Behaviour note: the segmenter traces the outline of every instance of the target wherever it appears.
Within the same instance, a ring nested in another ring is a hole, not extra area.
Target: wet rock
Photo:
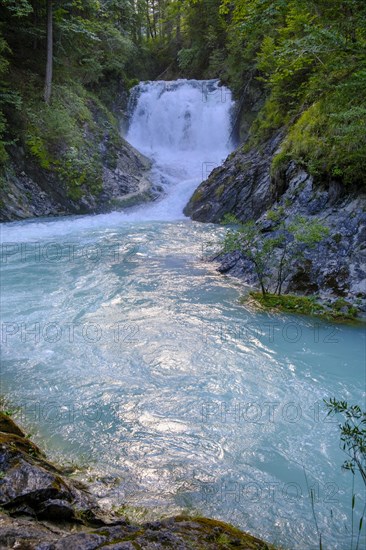
[[[24,519],[14,519],[0,512],[0,547],[5,549],[18,548],[44,550],[48,550],[51,548],[51,544],[56,540],[57,534],[57,529],[53,532],[45,527],[34,522]]]
[[[186,206],[185,213],[196,220],[207,222],[218,222],[228,213],[233,213],[240,221],[255,220],[264,237],[274,235],[280,221],[291,222],[299,216],[318,219],[329,228],[329,238],[325,239],[319,247],[306,253],[306,260],[302,266],[295,262],[291,267],[288,279],[283,286],[283,291],[309,295],[314,294],[320,299],[344,298],[362,311],[366,311],[366,195],[357,190],[347,192],[339,183],[332,181],[327,186],[316,184],[311,176],[294,162],[290,162],[281,177],[282,181],[271,178],[270,169],[273,156],[279,149],[282,135],[279,131],[264,146],[262,150],[254,149],[246,154],[241,147],[227,158],[223,166],[213,171],[207,180],[200,185]],[[259,286],[252,262],[237,252],[220,255],[218,272],[242,278],[247,285]],[[278,223],[267,215],[268,210],[280,212]]]
[[[108,550],[112,549],[113,550],[136,550],[136,546],[134,546],[131,542],[127,541],[128,542],[124,542],[108,545]]]
[[[228,253],[221,257],[220,262],[220,266],[218,267],[218,271],[223,274],[224,274],[231,271],[235,267],[236,267],[239,262],[243,259],[241,254],[239,252],[236,252],[232,253]]]
[[[82,532],[74,535],[70,535],[62,538],[57,542],[50,547],[50,550],[94,550],[101,547],[107,540],[106,537],[101,536],[96,534],[86,533]]]
[[[69,502],[65,500],[55,499],[48,499],[39,506],[37,516],[38,518],[43,519],[69,520],[75,517],[75,512],[72,506]]]
[[[201,184],[191,198],[184,210],[186,215],[197,221],[219,223],[226,213],[232,213],[241,221],[256,219],[269,208],[278,197],[281,190],[271,181],[270,170],[271,160],[273,155],[280,145],[283,133],[280,131],[260,149],[254,149],[245,153],[242,147],[230,155],[222,166],[213,170],[208,179]]]
[[[106,212],[120,209],[126,206],[143,202],[154,199],[158,193],[149,180],[150,161],[136,150],[121,137],[115,135],[113,141],[106,131],[102,137],[95,135],[92,131],[85,130],[85,139],[90,149],[91,156],[101,152],[102,174],[102,190],[95,195],[87,185],[82,186],[83,195],[79,200],[71,199],[65,182],[57,171],[41,167],[34,158],[26,154],[23,148],[17,145],[9,146],[10,161],[6,171],[2,176],[0,191],[0,222],[36,217]],[[103,128],[104,115],[96,109],[94,115]]]
[[[24,437],[24,432],[8,417],[4,413],[0,413],[0,427],[8,431],[0,431],[0,466],[3,474],[0,480],[0,504],[7,513],[0,511],[0,548],[13,548],[28,550],[92,550],[102,548],[112,548],[116,550],[133,550],[140,547],[149,550],[162,550],[168,548],[179,550],[205,549],[216,550],[220,547],[220,536],[223,536],[227,545],[245,550],[264,549],[268,547],[264,542],[223,523],[203,518],[191,519],[183,516],[135,525],[122,518],[102,510],[81,483],[65,478],[60,470],[47,461],[43,453],[30,441]]]
[[[4,413],[0,416],[0,432],[11,434],[13,434],[21,437],[25,437],[25,433],[17,426],[10,416]]]
[[[95,501],[80,483],[63,478],[60,471],[47,461],[43,453],[28,439],[16,434],[22,432],[14,423],[9,421],[4,413],[0,413],[0,425],[6,429],[11,429],[13,433],[0,432],[0,465],[2,473],[0,480],[0,505],[12,515],[29,515],[34,517],[53,518],[58,513],[64,518],[76,518],[84,513],[88,513],[90,522],[99,521],[93,510],[98,508]]]

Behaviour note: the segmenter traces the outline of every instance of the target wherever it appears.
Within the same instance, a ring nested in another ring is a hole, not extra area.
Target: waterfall
[[[125,222],[175,221],[184,219],[183,209],[200,182],[206,179],[213,168],[221,164],[232,150],[233,146],[230,139],[234,106],[230,90],[220,85],[218,80],[199,81],[195,80],[179,80],[168,82],[164,81],[146,82],[141,83],[132,89],[129,102],[129,127],[125,138],[137,149],[152,160],[152,169],[149,177],[158,192],[157,200],[121,211],[93,216],[81,216],[74,219],[70,217],[58,219],[32,220],[26,225],[9,224],[2,229],[3,237],[12,240],[22,239],[27,241],[43,235],[63,235],[67,233],[92,228],[119,226]]]
[[[227,154],[230,150],[231,114],[233,103],[230,90],[224,86],[220,87],[218,81],[179,80],[172,82],[163,81],[142,83],[132,89],[129,108],[132,112],[129,130],[127,136],[128,141],[138,149],[150,156],[157,153],[168,155],[177,153],[196,154],[211,152],[220,156]]]
[[[345,458],[337,444],[336,419],[326,415],[322,399],[344,394],[353,403],[364,402],[365,327],[318,322],[302,315],[267,314],[239,302],[244,284],[232,278],[219,276],[214,265],[201,260],[220,248],[225,231],[221,226],[188,221],[181,212],[190,195],[216,164],[220,164],[230,151],[232,101],[230,92],[215,81],[144,82],[132,90],[128,141],[153,160],[152,178],[164,189],[157,201],[106,214],[27,220],[0,225],[2,243],[1,288],[2,341],[1,388],[24,425],[35,431],[53,461],[89,465],[82,478],[94,478],[92,491],[102,502],[118,506],[124,501],[132,508],[147,508],[147,520],[181,513],[182,509],[224,520],[289,549],[318,548],[318,537],[313,523],[311,494],[315,497],[317,521],[325,548],[350,549],[350,511],[359,526],[363,485],[360,476],[355,476],[354,485],[337,471]],[[355,493],[355,509],[349,510]]]
[[[182,211],[190,196],[199,183],[207,178],[212,169],[221,164],[233,148],[231,141],[232,115],[234,103],[229,89],[220,85],[218,80],[199,81],[195,80],[178,80],[173,82],[161,81],[140,83],[132,90],[129,103],[130,123],[126,138],[133,146],[153,161],[152,179],[154,184],[164,192],[164,199],[157,204],[147,208],[143,215],[151,214],[154,219],[177,219],[183,217]]]

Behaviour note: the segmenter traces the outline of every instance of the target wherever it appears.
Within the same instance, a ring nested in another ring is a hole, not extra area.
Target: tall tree
[[[45,82],[44,97],[45,103],[49,104],[51,96],[52,86],[53,60],[53,0],[47,0],[47,52],[46,73]]]

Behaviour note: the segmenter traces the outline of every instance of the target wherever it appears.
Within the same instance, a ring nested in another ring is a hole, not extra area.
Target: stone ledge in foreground
[[[0,413],[0,549],[12,548],[22,550],[92,550],[101,548],[133,550],[140,549],[154,550],[172,548],[178,550],[239,548],[245,550],[268,550],[272,548],[262,541],[227,524],[211,519],[180,516],[142,524],[132,524],[127,520],[102,510],[85,485],[64,476],[61,470],[48,461],[40,449],[26,437],[24,433],[7,414]]]

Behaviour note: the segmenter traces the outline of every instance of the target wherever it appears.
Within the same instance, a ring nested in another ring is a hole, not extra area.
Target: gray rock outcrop
[[[124,517],[103,511],[88,491],[87,487],[66,477],[61,470],[50,463],[40,449],[26,437],[23,431],[5,413],[0,414],[0,549],[49,550],[92,550],[102,548],[125,550],[147,549],[154,550],[169,548],[177,550],[199,549],[203,548],[211,550],[222,548],[221,541],[226,545],[245,550],[268,549],[268,545],[252,536],[221,522],[204,518],[193,518],[180,516],[142,524],[132,524]]]
[[[366,194],[360,190],[345,189],[339,182],[331,181],[326,185],[317,183],[306,171],[292,162],[276,177],[271,176],[271,167],[273,156],[280,151],[282,132],[277,132],[261,149],[255,148],[246,153],[241,147],[228,157],[224,164],[212,172],[207,180],[202,183],[194,193],[185,209],[185,213],[198,221],[219,223],[227,213],[234,214],[240,222],[254,220],[262,232],[264,238],[277,229],[280,222],[288,223],[300,216],[310,219],[316,219],[329,228],[329,235],[316,250],[307,254],[306,263],[300,266],[294,263],[292,270],[283,290],[288,292],[308,295],[313,294],[331,303],[340,298],[348,301],[360,311],[366,311]],[[239,277],[248,284],[256,286],[258,282],[251,262],[241,254],[237,252],[221,256],[219,271]]]

